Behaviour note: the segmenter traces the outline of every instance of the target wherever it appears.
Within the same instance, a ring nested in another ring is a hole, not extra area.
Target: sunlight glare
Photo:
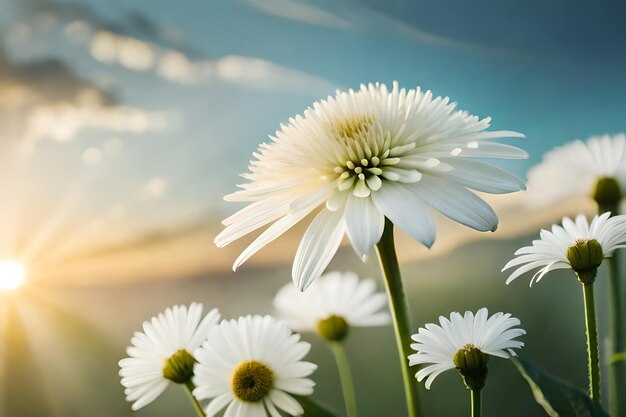
[[[14,260],[0,260],[0,291],[5,290],[16,290],[23,284],[26,278],[26,272],[25,268],[21,263]]]

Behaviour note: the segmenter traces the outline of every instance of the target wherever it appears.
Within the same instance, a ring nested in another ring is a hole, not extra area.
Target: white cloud
[[[67,142],[72,140],[81,132],[88,129],[98,129],[121,133],[131,133],[136,134],[145,132],[162,130],[166,124],[166,119],[164,114],[156,112],[148,112],[135,107],[118,105],[105,105],[99,101],[88,99],[80,98],[75,102],[61,101],[36,104],[29,108],[24,116],[24,132],[21,139],[29,145],[44,140],[51,140],[59,142]]]
[[[364,5],[356,4],[349,2],[329,2],[332,6],[333,11],[328,11],[299,0],[243,0],[248,4],[268,15],[279,17],[296,22],[336,28],[346,30],[353,30],[364,32],[388,33],[418,43],[450,48],[470,50],[488,54],[511,55],[510,51],[499,48],[459,40],[424,30],[413,25]]]
[[[141,197],[146,198],[155,199],[159,199],[163,197],[167,193],[169,186],[168,182],[165,178],[161,177],[154,177],[142,186],[140,193]]]
[[[352,23],[340,17],[311,5],[291,0],[244,0],[251,6],[269,15],[283,18],[302,23],[317,25],[328,27],[344,29],[349,29],[353,26]]]
[[[89,41],[93,33],[93,31],[91,27],[88,23],[81,20],[76,20],[67,25],[64,30],[67,37],[73,42],[81,44]]]
[[[112,63],[117,63],[131,70],[142,71],[149,70],[154,66],[155,60],[155,52],[154,47],[147,43],[138,39],[113,33],[108,31],[98,31],[92,37],[90,43],[90,52],[93,57],[101,62]]]
[[[193,60],[180,51],[165,49],[138,39],[102,30],[94,33],[89,43],[89,49],[93,58],[101,62],[120,65],[132,71],[153,71],[157,75],[170,82],[188,85],[204,83],[217,80],[256,90],[288,92],[318,95],[333,91],[337,86],[323,79],[305,72],[286,67],[267,60],[245,56],[231,55],[215,60]]]
[[[102,162],[103,158],[102,152],[98,148],[90,147],[85,150],[82,155],[82,159],[84,164],[88,166],[93,166],[98,165]]]
[[[236,55],[231,55],[222,58],[215,63],[215,76],[221,80],[254,89],[276,91],[310,93],[317,95],[335,90],[336,86],[325,80],[305,72],[288,68],[266,60]]]
[[[168,50],[163,52],[159,58],[156,70],[157,74],[169,81],[184,84],[195,84],[205,81],[211,77],[212,69],[212,63],[209,61],[199,61],[193,62],[187,56],[182,53],[177,51]]]

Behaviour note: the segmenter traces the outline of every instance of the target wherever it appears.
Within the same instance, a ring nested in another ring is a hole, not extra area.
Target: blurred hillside
[[[224,317],[272,312],[271,301],[276,290],[290,279],[290,265],[282,264],[272,268],[244,268],[239,273],[203,274],[187,279],[165,279],[149,282],[73,287],[26,287],[20,297],[15,297],[4,317],[6,329],[4,396],[6,416],[92,416],[96,417],[131,416],[130,407],[125,403],[117,374],[117,361],[122,358],[133,331],[140,329],[141,322],[172,304],[200,301],[208,307],[219,307]],[[521,278],[509,286],[504,285],[505,274],[498,272],[515,250],[532,239],[528,237],[512,240],[487,239],[464,245],[449,254],[403,265],[404,281],[412,304],[415,327],[436,320],[438,315],[486,306],[492,311],[507,311],[520,318],[528,334],[524,339],[527,345],[522,354],[552,372],[581,386],[585,387],[585,344],[580,289],[574,277],[556,272],[532,288],[528,288],[528,279]],[[355,329],[347,343],[357,383],[361,416],[402,416],[403,399],[392,329]],[[505,408],[509,417],[543,416],[543,412],[534,404],[529,389],[510,363],[502,359],[490,362],[490,378],[484,396],[486,415],[497,415]],[[453,371],[440,377],[422,397],[427,415],[451,416],[465,414],[468,394]],[[314,397],[341,411],[340,389],[330,350],[312,335],[304,335],[314,346],[309,358],[321,366],[314,376],[318,383]],[[141,416],[194,415],[182,390],[172,385],[165,396],[135,414]],[[380,279],[375,258],[362,265],[348,248],[343,248],[331,265],[332,270],[356,269],[360,274]],[[606,289],[600,279],[597,304],[603,309]]]

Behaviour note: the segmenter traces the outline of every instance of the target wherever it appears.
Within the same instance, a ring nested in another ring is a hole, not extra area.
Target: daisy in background
[[[619,214],[620,204],[626,190],[626,136],[622,134],[595,136],[584,142],[578,140],[556,148],[545,155],[543,162],[529,171],[529,198],[541,204],[550,204],[576,196],[592,198],[598,206],[599,213],[610,212],[614,215]],[[626,327],[623,323],[622,286],[624,285],[619,269],[619,263],[617,255],[608,259],[610,298],[610,335],[609,356],[615,356],[626,349]],[[610,399],[610,415],[622,417],[626,416],[626,397],[619,394],[626,384],[626,361],[611,361],[609,379]]]
[[[239,191],[224,197],[228,201],[246,203],[245,207],[223,221],[225,228],[214,240],[219,248],[260,229],[266,228],[242,253],[234,263],[233,270],[310,214],[315,214],[298,247],[292,269],[292,277],[297,288],[303,291],[323,273],[346,234],[359,258],[365,260],[375,246],[387,285],[405,387],[409,417],[419,416],[417,387],[406,362],[411,325],[393,241],[393,224],[429,248],[435,240],[435,228],[431,208],[455,221],[480,231],[495,231],[499,221],[493,209],[472,190],[495,194],[516,192],[525,188],[524,182],[507,171],[479,159],[526,158],[527,154],[521,149],[494,141],[499,138],[524,137],[520,133],[509,131],[488,131],[490,118],[481,119],[457,108],[448,98],[436,97],[429,91],[400,89],[396,82],[390,90],[383,83],[361,85],[358,91],[337,92],[335,96],[318,102],[280,128],[268,143],[260,144]]]
[[[626,136],[624,134],[595,136],[583,141],[577,140],[555,148],[544,155],[542,162],[531,169],[528,174],[528,197],[533,201],[542,205],[547,205],[577,196],[592,198],[600,206],[600,213],[610,211],[616,214],[623,194],[626,189]]]
[[[217,309],[213,309],[203,318],[203,304],[193,303],[189,306],[177,305],[167,309],[149,321],[143,322],[143,332],[136,332],[131,340],[132,345],[126,350],[129,357],[119,361],[121,382],[124,387],[127,401],[132,402],[132,409],[137,410],[152,402],[166,389],[170,382],[184,384],[189,391],[193,389],[191,382],[195,360],[191,353],[205,341],[211,329],[217,325],[220,317]]]
[[[371,279],[360,280],[355,273],[349,272],[342,274],[338,272],[329,272],[315,281],[304,294],[289,283],[279,290],[274,299],[274,304],[279,316],[285,319],[294,330],[304,332],[315,331],[332,345],[341,381],[347,417],[356,417],[356,402],[353,383],[348,361],[343,342],[348,334],[350,327],[369,327],[387,325],[391,320],[387,309],[386,294],[377,291],[376,283]]]
[[[481,308],[475,315],[468,310],[463,316],[457,312],[451,313],[450,318],[440,316],[438,324],[428,323],[411,337],[416,343],[410,345],[416,352],[408,357],[410,366],[419,365],[428,365],[417,371],[416,380],[421,381],[426,378],[426,388],[430,389],[432,383],[436,377],[445,371],[456,368],[460,373],[466,387],[471,390],[472,416],[480,416],[480,407],[481,391],[485,384],[488,370],[487,365],[491,356],[506,358],[517,355],[514,350],[523,347],[524,343],[515,339],[527,333],[519,327],[520,321],[509,314],[497,313],[489,317],[487,308]]]
[[[274,305],[280,317],[287,321],[292,329],[303,332],[317,331],[324,339],[331,341],[340,341],[345,338],[350,327],[370,327],[387,325],[391,321],[387,306],[386,295],[378,291],[374,279],[361,279],[353,272],[342,273],[334,271],[325,274],[311,286],[307,292],[303,293],[299,291],[291,284],[287,284],[278,291],[274,299]],[[333,325],[324,324],[329,322],[341,323]]]
[[[584,215],[578,215],[574,221],[568,218],[563,218],[562,225],[553,225],[551,231],[541,230],[540,239],[532,242],[532,246],[524,247],[515,252],[516,257],[507,263],[503,269],[516,268],[507,279],[507,285],[525,273],[536,270],[531,280],[531,284],[542,279],[548,272],[558,269],[568,269],[573,271],[582,285],[583,289],[587,335],[588,359],[590,370],[590,395],[597,405],[600,401],[600,386],[598,348],[593,288],[598,268],[606,258],[611,257],[616,249],[626,247],[626,216],[622,215],[611,217],[609,212],[593,218],[590,225]]]
[[[597,269],[605,258],[611,257],[616,249],[626,246],[626,216],[622,215],[610,217],[610,213],[605,213],[599,216],[594,216],[590,224],[584,215],[579,214],[574,221],[566,217],[562,221],[562,226],[553,224],[551,231],[541,230],[539,240],[534,240],[531,246],[523,247],[515,252],[516,257],[510,261],[504,266],[503,271],[512,268],[517,267],[508,278],[507,285],[525,273],[536,270],[531,280],[531,284],[540,280],[550,271],[558,269],[570,269],[574,271],[582,284],[592,284],[597,274]]]
[[[269,316],[248,316],[233,320],[225,320],[211,330],[205,343],[193,353],[198,362],[195,367],[194,383],[198,387],[192,392],[198,400],[211,399],[206,410],[206,417],[212,417],[226,407],[225,417],[281,417],[279,409],[293,416],[301,416],[304,411],[301,405],[290,395],[309,395],[313,393],[314,382],[308,378],[318,366],[302,360],[310,349],[310,344],[299,340],[300,336],[292,332],[284,322],[280,322]]]

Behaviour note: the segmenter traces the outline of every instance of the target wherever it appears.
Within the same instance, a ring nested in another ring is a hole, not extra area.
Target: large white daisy
[[[300,404],[289,394],[302,395],[309,395],[313,393],[314,382],[307,378],[318,366],[302,360],[310,349],[310,344],[299,340],[300,336],[292,332],[284,322],[277,321],[269,316],[246,316],[236,320],[222,321],[219,326],[212,329],[207,340],[194,354],[198,362],[195,368],[194,382],[197,388],[192,392],[198,400],[212,399],[206,409],[206,417],[212,417],[226,407],[224,417],[281,417],[278,408],[294,416],[302,415],[304,411]]]
[[[492,193],[510,193],[524,188],[524,183],[509,172],[475,158],[526,158],[527,154],[514,146],[493,142],[496,138],[524,136],[512,131],[487,131],[491,119],[481,119],[458,109],[448,98],[434,97],[430,91],[400,89],[395,82],[390,92],[384,84],[362,85],[359,91],[337,92],[336,96],[317,102],[300,116],[291,119],[272,137],[270,143],[263,143],[255,154],[241,190],[224,197],[228,201],[249,203],[246,207],[223,221],[226,227],[215,239],[216,244],[222,247],[262,227],[270,225],[235,261],[234,270],[255,253],[311,213],[320,209],[306,231],[296,254],[292,275],[298,288],[304,289],[325,270],[346,232],[358,256],[364,260],[380,239],[386,217],[416,240],[430,247],[436,238],[430,206],[456,221],[480,231],[496,230],[498,219],[492,208],[470,190]]]
[[[301,292],[291,284],[287,284],[278,291],[274,300],[275,307],[280,317],[287,321],[293,330],[302,331],[321,331],[325,323],[334,323],[343,322],[347,327],[366,327],[386,325],[390,322],[390,316],[387,310],[386,293],[378,292],[375,282],[371,279],[359,280],[358,276],[352,272],[341,273],[334,271],[325,274],[313,283],[305,293]]]
[[[495,356],[505,358],[516,355],[513,349],[524,347],[524,343],[513,339],[526,334],[525,330],[515,327],[520,325],[520,321],[509,314],[497,313],[489,317],[487,308],[481,308],[475,315],[469,311],[465,312],[464,316],[457,312],[451,314],[449,319],[440,315],[439,325],[430,323],[419,329],[417,334],[412,335],[412,339],[416,342],[410,346],[418,353],[410,355],[408,359],[411,366],[423,364],[429,364],[417,372],[416,376],[419,382],[426,378],[425,388],[430,389],[432,383],[437,376],[447,370],[456,368],[463,372],[472,371],[484,371],[486,377],[486,371],[478,368],[485,367],[489,356]]]
[[[598,181],[604,179],[612,179],[616,181],[622,193],[626,190],[626,137],[623,133],[611,136],[607,135],[589,137],[586,141],[576,140],[551,150],[544,155],[542,162],[531,169],[528,174],[528,197],[537,204],[546,205],[571,197],[581,196],[594,197]]]
[[[177,305],[167,309],[149,321],[143,322],[143,332],[136,332],[131,340],[132,345],[126,350],[129,357],[119,361],[121,382],[124,387],[127,401],[132,402],[132,409],[137,410],[152,402],[166,389],[170,382],[183,383],[190,381],[193,374],[194,359],[191,353],[204,342],[211,328],[216,326],[220,318],[217,309],[213,309],[203,318],[203,305],[198,303],[193,303],[189,306]]]
[[[531,246],[522,247],[514,253],[518,256],[507,263],[502,270],[518,267],[508,278],[506,282],[508,284],[523,274],[538,268],[530,283],[538,281],[548,272],[558,269],[572,269],[579,274],[589,270],[595,278],[595,270],[601,263],[604,258],[611,257],[614,251],[619,248],[626,247],[626,216],[622,215],[610,217],[610,213],[605,213],[594,217],[589,225],[585,215],[579,214],[574,221],[567,217],[562,219],[562,226],[553,224],[551,231],[541,230],[539,240],[534,240]]]

